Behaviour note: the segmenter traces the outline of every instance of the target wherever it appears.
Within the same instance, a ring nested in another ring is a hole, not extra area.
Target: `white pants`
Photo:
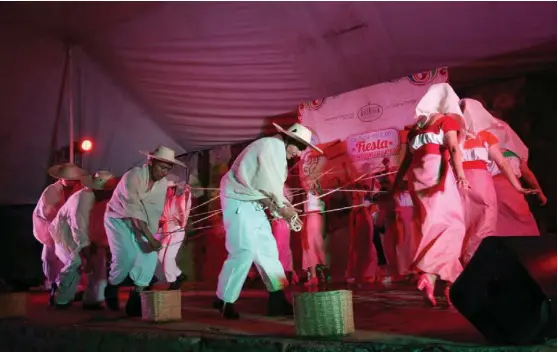
[[[223,212],[223,221],[226,232],[226,245],[228,256],[219,275],[217,297],[227,303],[234,303],[238,298],[251,266],[254,262],[269,291],[276,291],[282,289],[286,282],[285,272],[279,259],[277,244],[272,234],[271,226],[261,205],[256,202],[239,201],[221,196],[221,204]]]
[[[156,271],[156,275],[159,280],[171,283],[175,281],[182,273],[177,264],[176,259],[178,252],[181,247],[185,237],[185,230],[174,232],[168,235],[157,234],[157,238],[161,241],[163,248],[158,253],[158,261]],[[169,231],[173,231],[171,228]]]
[[[82,263],[79,253],[75,255],[59,245],[56,245],[56,255],[64,265],[58,277],[58,288],[55,295],[55,300],[56,304],[67,304],[73,301],[81,278],[81,276],[78,270]],[[104,302],[104,292],[107,282],[106,263],[107,257],[105,248],[97,248],[96,252],[91,258],[93,269],[92,273],[87,274],[87,285],[84,293],[83,300],[83,304],[92,304]]]
[[[132,227],[131,221],[127,219],[112,218],[105,215],[104,223],[112,258],[109,276],[109,283],[113,285],[118,285],[122,283],[128,275],[134,282],[136,286],[143,287],[147,287],[150,283],[153,277],[157,263],[157,252],[147,250],[148,244],[146,239],[137,240]]]
[[[55,245],[53,244],[49,246],[43,244],[42,256],[41,254],[43,272],[46,279],[46,283],[47,289],[50,289],[57,279],[60,272],[64,265],[63,264],[56,255],[55,250]]]

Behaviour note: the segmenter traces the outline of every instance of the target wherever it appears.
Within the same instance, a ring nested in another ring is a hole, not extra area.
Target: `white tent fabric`
[[[139,160],[137,149],[152,149],[158,144],[165,144],[182,152],[248,140],[256,137],[270,126],[270,117],[294,110],[299,102],[333,95],[429,69],[445,66],[452,67],[550,42],[556,41],[556,2],[523,2],[413,2],[210,2],[38,3],[0,3],[0,74],[0,101],[3,125],[0,144],[5,151],[0,176],[4,189],[0,194],[0,204],[36,202],[43,185],[64,60],[64,41],[75,42],[75,64],[76,136],[92,136],[97,146],[88,161],[88,168],[108,167],[119,174]],[[60,145],[67,143],[66,124],[59,125]],[[66,103],[63,121],[68,122]],[[289,123],[286,116],[278,123]]]

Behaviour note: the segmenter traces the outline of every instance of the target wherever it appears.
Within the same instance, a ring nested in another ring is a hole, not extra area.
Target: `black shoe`
[[[268,316],[293,316],[293,308],[286,298],[283,290],[273,292],[269,292],[268,311]]]
[[[233,303],[226,303],[220,299],[216,298],[214,302],[213,303],[213,308],[218,310],[221,314],[221,315],[227,319],[232,320],[236,320],[240,318],[239,314],[236,310]]]
[[[178,276],[176,280],[169,285],[168,290],[179,290],[181,286],[181,285],[186,279],[187,278],[186,275],[182,274],[179,276]]]
[[[50,292],[49,295],[49,305],[52,306],[56,306],[55,299],[55,293],[57,288],[57,284],[53,283],[51,286]]]
[[[101,310],[105,309],[104,308],[101,302],[97,303],[83,303],[82,305],[82,309],[88,311]]]
[[[140,317],[142,316],[140,291],[139,293],[135,288],[134,288],[130,290],[130,292],[129,296],[125,309],[126,315],[129,317]]]
[[[107,308],[108,308],[113,311],[117,311],[119,310],[119,306],[118,291],[119,286],[115,285],[107,284],[106,288],[105,289],[105,301]]]

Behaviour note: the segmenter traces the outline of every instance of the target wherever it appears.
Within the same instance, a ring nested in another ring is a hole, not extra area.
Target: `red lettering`
[[[387,149],[389,146],[389,140],[377,140],[375,141],[366,143],[365,141],[359,141],[355,143],[355,148],[357,152],[362,153],[374,151],[380,149]]]

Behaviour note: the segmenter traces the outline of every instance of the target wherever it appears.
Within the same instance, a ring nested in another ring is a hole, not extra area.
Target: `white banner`
[[[326,176],[322,176],[320,180],[323,185],[333,182],[332,186],[349,177],[355,178],[365,172],[381,172],[388,158],[391,166],[399,164],[400,144],[400,132],[407,125],[414,123],[414,109],[431,84],[447,82],[449,73],[445,67],[412,75],[399,79],[364,88],[332,97],[316,100],[299,106],[299,120],[313,131],[313,143],[323,146],[325,156],[319,156],[307,151],[301,163],[301,176],[313,178],[320,177],[325,170],[332,170]]]

